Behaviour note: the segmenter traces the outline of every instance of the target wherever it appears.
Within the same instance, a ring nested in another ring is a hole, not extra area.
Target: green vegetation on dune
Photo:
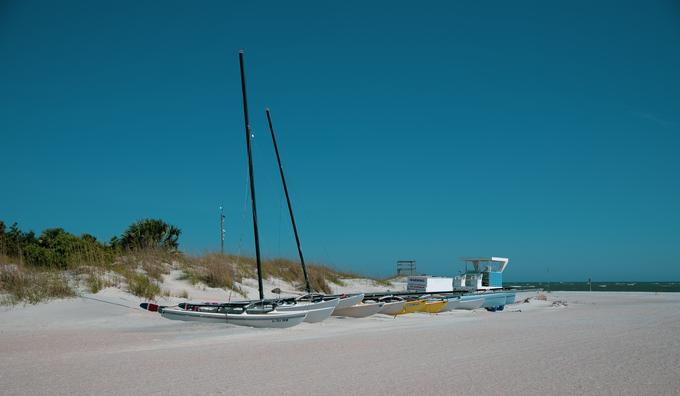
[[[199,256],[186,255],[178,251],[181,229],[156,219],[146,219],[133,223],[119,236],[114,237],[107,243],[102,243],[89,233],[78,236],[59,228],[46,229],[37,237],[32,231],[22,232],[16,223],[7,228],[4,222],[0,221],[0,304],[36,303],[54,298],[74,297],[80,288],[95,293],[109,286],[126,287],[130,293],[151,300],[165,292],[161,290],[163,275],[169,274],[172,269],[180,269],[183,273],[182,278],[194,285],[200,283],[209,287],[230,289],[246,297],[239,285],[246,278],[256,278],[256,263],[254,258],[225,254],[211,253]],[[299,262],[280,258],[262,261],[263,276],[267,278],[275,277],[287,282],[300,291],[305,289],[303,273]],[[344,286],[343,279],[360,278],[357,274],[338,272],[324,265],[308,264],[307,269],[310,283],[313,291],[331,293],[330,284]],[[374,279],[374,283],[389,286],[389,282]]]
[[[16,222],[7,229],[4,222],[0,220],[0,293],[4,295],[1,303],[36,303],[47,299],[74,296],[79,282],[82,278],[90,292],[95,293],[105,287],[126,283],[131,293],[147,298],[153,298],[161,292],[158,283],[163,273],[169,273],[168,264],[177,256],[179,229],[160,220],[146,219],[134,223],[119,237],[113,237],[109,243],[102,243],[90,234],[77,236],[59,228],[46,229],[37,237],[34,232],[21,232]]]

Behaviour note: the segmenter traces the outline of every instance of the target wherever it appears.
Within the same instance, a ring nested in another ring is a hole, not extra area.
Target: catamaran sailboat
[[[287,311],[278,311],[276,303],[264,299],[258,225],[251,142],[251,134],[248,111],[244,65],[244,53],[240,50],[239,57],[246,141],[247,150],[252,214],[255,245],[258,282],[259,300],[233,303],[224,303],[212,304],[208,303],[192,304],[182,304],[176,307],[159,307],[158,310],[162,316],[170,319],[196,321],[202,321],[224,323],[255,327],[273,327],[280,328],[293,326],[303,322],[309,313],[303,310]],[[325,307],[310,311],[313,320],[322,320],[333,311]]]

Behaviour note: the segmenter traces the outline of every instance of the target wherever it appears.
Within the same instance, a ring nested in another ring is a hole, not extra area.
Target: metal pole
[[[251,143],[251,132],[249,122],[246,91],[246,87],[244,67],[244,52],[242,49],[239,53],[240,70],[243,102],[245,129],[249,169],[250,187],[252,207],[253,226],[256,252],[256,260],[258,276],[258,287],[260,300],[264,300],[262,277],[261,262],[257,216],[254,177]]]
[[[298,251],[304,276],[305,286],[308,293],[312,292],[307,273],[298,232],[288,191],[280,156],[271,118],[270,109],[266,108],[266,114],[277,159],[279,167],[282,182],[286,198],[290,216]]]
[[[224,253],[224,242],[225,236],[224,221],[225,217],[224,215],[223,206],[219,206],[220,212],[220,228],[221,252],[222,256]]]

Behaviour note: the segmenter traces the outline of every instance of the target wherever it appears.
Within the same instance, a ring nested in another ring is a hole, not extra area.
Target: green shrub
[[[145,219],[136,222],[129,226],[127,230],[118,238],[114,237],[111,242],[113,246],[129,250],[150,249],[157,249],[174,251],[179,248],[178,240],[181,233],[180,229],[159,219]]]
[[[25,246],[38,243],[35,237],[35,234],[31,231],[27,233],[22,232],[18,227],[16,222],[12,224],[8,230],[6,230],[4,222],[0,220],[0,253],[10,257],[19,257],[22,251]]]
[[[44,247],[36,245],[27,245],[23,251],[23,257],[27,264],[36,267],[65,269],[68,264],[64,255]]]

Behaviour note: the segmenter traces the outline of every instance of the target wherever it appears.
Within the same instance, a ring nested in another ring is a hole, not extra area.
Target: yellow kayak
[[[445,309],[447,304],[448,304],[448,301],[433,301],[431,302],[426,302],[423,311],[426,312],[431,313],[435,313],[440,312]]]
[[[410,313],[423,311],[425,307],[426,303],[426,301],[422,300],[416,300],[412,301],[406,301],[402,310],[402,311],[397,314],[406,314]]]

